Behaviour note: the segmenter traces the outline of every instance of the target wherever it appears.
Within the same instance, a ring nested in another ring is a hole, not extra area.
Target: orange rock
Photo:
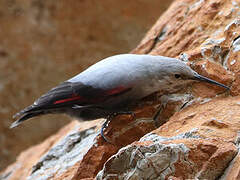
[[[205,60],[201,60],[192,65],[193,69],[203,76],[208,77],[224,84],[230,87],[232,83],[234,80],[234,74],[231,72],[224,69],[220,64],[213,62]],[[193,87],[193,92],[196,96],[205,97],[212,97],[217,94],[223,93],[226,90],[222,88],[214,85],[210,85],[209,83],[204,83],[206,86],[201,85],[204,84],[202,83],[195,83]]]
[[[208,139],[203,139],[189,135],[187,133],[181,135],[169,138],[165,138],[154,134],[150,134],[139,141],[143,143],[132,144],[124,148],[120,149],[118,153],[111,157],[105,164],[103,170],[99,172],[96,179],[102,179],[107,178],[112,179],[116,178],[123,179],[129,178],[133,179],[137,179],[140,177],[144,179],[167,179],[171,176],[177,177],[181,179],[215,179],[220,176],[229,163],[237,153],[237,147],[230,142],[224,142]],[[152,139],[152,144],[144,144],[145,138],[148,142]]]
[[[237,155],[232,161],[229,165],[222,177],[222,179],[230,180],[235,179],[233,180],[238,179],[240,179],[240,159],[239,152]]]
[[[162,177],[162,179],[172,176],[182,179],[215,179],[223,174],[229,163],[235,156],[238,150],[237,145],[239,137],[240,120],[239,122],[240,113],[239,109],[240,97],[237,98],[230,97],[226,98],[218,98],[202,104],[198,104],[188,107],[172,116],[169,121],[156,130],[146,135],[139,141],[121,149],[118,153],[113,156],[106,162],[102,171],[98,174],[97,179],[102,179],[106,177],[112,178],[116,177],[125,178],[131,176],[132,178],[137,177],[142,177],[146,179],[157,179],[157,177]],[[239,164],[237,156],[225,177],[235,177],[236,180],[240,169],[233,169]],[[230,172],[233,172],[232,176]]]

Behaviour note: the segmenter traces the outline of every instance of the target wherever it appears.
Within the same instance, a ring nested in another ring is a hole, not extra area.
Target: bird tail
[[[26,113],[21,116],[20,117],[20,118],[11,124],[10,128],[13,128],[17,126],[22,123],[22,122],[36,116],[38,116],[46,113],[42,111],[43,112],[30,112]]]
[[[31,105],[22,110],[14,115],[13,118],[17,120],[9,127],[11,128],[15,127],[22,123],[24,121],[33,117],[45,114],[56,113],[61,113],[63,109],[70,108],[72,104],[72,101],[76,102],[77,100],[78,102],[80,97],[77,97],[73,96],[74,94],[72,86],[74,86],[69,82],[65,82],[52,89],[38,99]],[[79,85],[79,86],[83,87],[83,85]]]
[[[22,122],[27,120],[33,117],[41,115],[48,113],[47,111],[39,109],[36,110],[36,107],[33,105],[27,107],[21,111],[17,113],[13,116],[13,119],[17,119],[16,121],[11,124],[10,128],[13,128],[17,126],[22,123]]]

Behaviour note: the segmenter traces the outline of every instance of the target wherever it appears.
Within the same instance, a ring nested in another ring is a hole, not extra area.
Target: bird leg
[[[104,131],[107,127],[109,122],[115,117],[119,115],[131,115],[132,118],[135,118],[135,113],[131,111],[121,111],[117,112],[113,112],[115,113],[109,115],[106,120],[103,124],[101,128],[101,135],[102,137],[105,141],[110,143],[110,141],[105,137],[104,132]]]
[[[106,138],[104,134],[104,130],[108,125],[108,124],[112,118],[112,117],[109,116],[103,124],[101,128],[101,135],[102,137],[105,141],[110,143],[110,141]]]
[[[161,125],[158,119],[162,112],[166,106],[169,100],[168,96],[167,95],[163,95],[160,99],[161,99],[161,103],[158,107],[156,112],[153,118],[154,122],[156,127],[159,127]]]
[[[158,120],[159,117],[164,108],[165,107],[161,104],[158,108],[153,118],[156,128],[157,127],[161,126],[160,125],[159,121]]]

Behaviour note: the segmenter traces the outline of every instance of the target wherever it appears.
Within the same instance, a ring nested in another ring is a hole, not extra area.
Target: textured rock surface
[[[7,164],[14,161],[17,155],[25,148],[40,142],[68,122],[69,118],[62,116],[45,116],[25,123],[20,127],[13,130],[9,130],[9,126],[13,120],[12,115],[21,109],[30,104],[39,96],[62,81],[65,80],[78,73],[90,65],[103,58],[115,54],[128,52],[135,47],[145,33],[147,31],[170,2],[169,0],[153,0],[143,1],[139,0],[131,1],[124,0],[113,2],[109,0],[100,1],[96,0],[78,0],[62,1],[64,0],[52,1],[30,0],[31,1],[11,0],[0,0],[0,37],[1,41],[0,46],[0,138],[0,170]],[[145,9],[148,13],[142,13]]]
[[[187,132],[175,137],[173,136],[169,139],[153,134],[144,137],[138,142],[121,149],[118,153],[113,156],[106,162],[102,171],[97,175],[97,179],[113,179],[118,177],[120,179],[137,179],[141,177],[144,179],[166,179],[170,177],[175,177],[185,179],[216,179],[222,172],[237,153],[237,149],[231,142],[218,142],[215,140],[203,140],[197,136],[191,137],[191,132]]]
[[[238,151],[239,135],[239,130],[240,124],[239,117],[240,113],[239,108],[240,97],[229,97],[227,98],[218,98],[202,104],[198,104],[188,107],[172,116],[169,121],[156,130],[146,135],[139,141],[121,149],[118,153],[110,158],[106,163],[102,171],[98,174],[98,178],[120,176],[118,177],[134,179],[134,177],[142,176],[146,179],[155,179],[158,177],[166,178],[171,176],[186,179],[215,179],[223,175],[223,178],[238,179],[239,174],[239,156],[235,157]],[[224,169],[228,167],[224,176]],[[230,160],[234,161],[229,165]],[[149,167],[152,172],[148,169]]]
[[[147,179],[239,179],[239,140],[240,118],[239,71],[238,56],[239,52],[238,41],[240,5],[240,1],[220,0],[201,0],[197,1],[187,0],[176,0],[160,18],[133,52],[138,53],[148,53],[176,57],[188,62],[190,66],[200,73],[230,86],[232,91],[226,92],[222,88],[203,83],[196,83],[173,95],[161,96],[157,94],[147,98],[135,109],[136,119],[126,115],[118,116],[108,125],[105,134],[112,143],[106,143],[99,135],[99,125],[95,130],[95,125],[101,121],[88,122],[85,131],[79,132],[75,126],[86,126],[82,124],[71,124],[55,136],[59,137],[49,145],[53,136],[41,144],[21,154],[17,162],[6,169],[2,174],[7,179],[16,179],[21,176],[36,179],[40,179],[42,175],[56,179],[82,179],[86,178],[109,179],[136,179],[140,176]],[[159,104],[163,107],[159,117],[158,128],[154,131],[156,124],[152,119]],[[41,146],[44,153],[31,154]],[[77,157],[65,164],[60,162],[72,157]],[[84,144],[86,139],[96,138],[85,145]],[[23,159],[27,156],[33,159],[27,162]],[[72,138],[69,145],[62,142],[68,142]],[[19,171],[13,171],[19,167]],[[58,151],[58,147],[63,148]]]
[[[70,166],[72,171],[77,170],[73,168],[75,163],[75,162],[79,161],[86,152],[90,145],[94,143],[93,139],[94,134],[93,132],[96,127],[97,122],[93,121],[80,124],[76,120],[62,129],[55,135],[52,136],[40,144],[35,146],[20,154],[18,158],[16,163],[12,165],[7,168],[7,172],[2,176],[11,179],[26,179],[29,175],[29,179],[48,178],[58,176],[58,170],[63,172],[67,172],[67,170]],[[88,137],[83,140],[82,137]],[[88,142],[85,141],[90,141],[90,143]]]

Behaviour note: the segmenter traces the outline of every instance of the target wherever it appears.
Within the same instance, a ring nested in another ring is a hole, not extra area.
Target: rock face
[[[147,98],[134,110],[136,118],[126,115],[117,116],[108,125],[105,134],[111,143],[106,142],[99,136],[100,124],[104,121],[100,120],[82,123],[73,122],[65,127],[55,135],[50,137],[42,143],[21,153],[16,162],[2,172],[2,179],[25,179],[69,179],[73,180],[86,179],[190,179],[240,179],[239,165],[240,161],[238,149],[240,140],[239,134],[240,124],[239,70],[238,58],[239,50],[239,34],[240,22],[239,18],[240,8],[240,1],[216,0],[201,0],[197,1],[185,0],[176,0],[160,18],[137,47],[131,52],[142,54],[146,53],[176,57],[187,62],[194,69],[201,74],[216,80],[231,87],[231,91],[227,92],[222,88],[202,83],[196,83],[174,94],[162,96],[155,94]],[[152,119],[160,103],[162,107],[157,125]]]
[[[117,154],[108,159],[103,168],[97,175],[97,179],[114,179],[114,177],[119,177],[119,179],[137,179],[137,177],[142,177],[145,179],[165,179],[169,178],[194,179],[215,179],[221,177],[232,179],[237,179],[238,174],[237,170],[228,165],[234,159],[238,152],[237,148],[239,139],[239,117],[240,113],[239,108],[240,97],[229,97],[227,98],[217,98],[208,102],[198,104],[188,107],[172,116],[169,121],[156,130],[155,130],[141,138],[140,140],[119,150]],[[227,173],[227,175],[222,175],[228,166],[235,173]],[[234,178],[229,178],[233,176]]]
[[[61,82],[75,75],[102,58],[115,54],[128,52],[135,47],[145,33],[157,19],[163,10],[167,7],[170,2],[169,0],[150,0],[146,1],[136,0],[134,2],[125,0],[118,1],[113,3],[111,0],[97,1],[99,0],[74,0],[66,1],[62,0],[54,1],[30,0],[31,1],[13,0],[0,0],[0,37],[1,41],[0,46],[0,117],[0,170],[7,166],[10,162],[14,162],[17,154],[31,145],[36,144],[40,142],[65,124],[69,122],[69,118],[64,118],[64,116],[47,116],[38,118],[34,121],[29,121],[11,131],[8,126],[13,122],[12,115],[32,103],[36,98]],[[143,14],[144,9],[149,13]]]

